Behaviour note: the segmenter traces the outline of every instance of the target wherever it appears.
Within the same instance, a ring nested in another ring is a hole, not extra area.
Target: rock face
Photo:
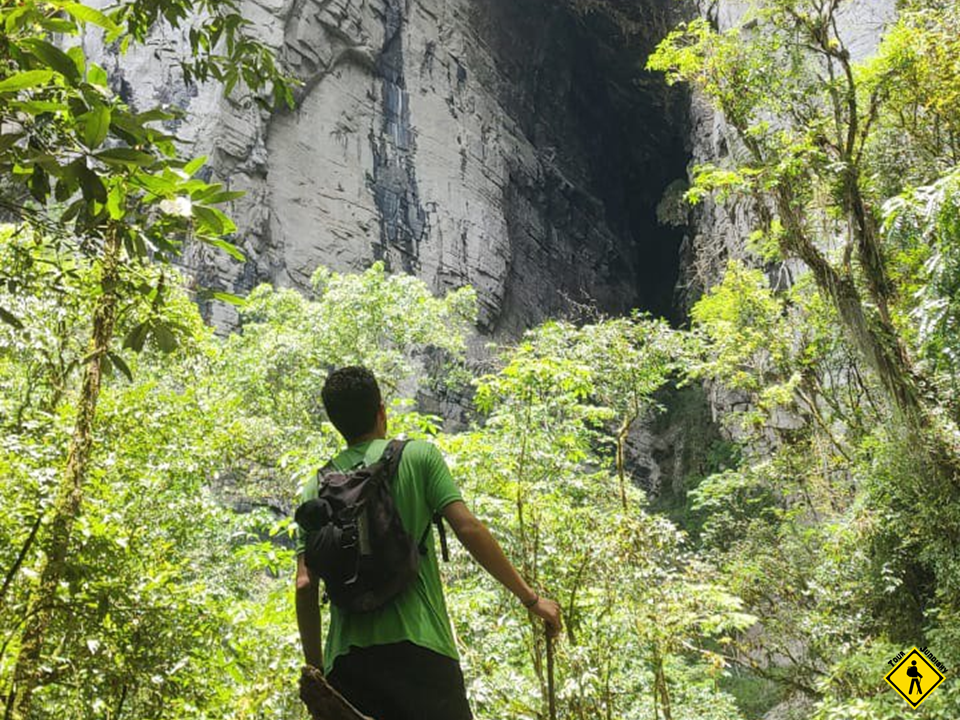
[[[249,258],[244,265],[195,247],[187,260],[202,285],[242,293],[261,280],[305,288],[319,263],[340,270],[359,269],[380,258],[391,268],[419,275],[437,291],[470,283],[478,290],[482,333],[507,338],[548,315],[567,314],[581,302],[615,313],[636,307],[671,316],[682,231],[658,224],[655,210],[665,188],[686,173],[687,104],[685,96],[642,69],[644,58],[665,30],[667,0],[644,0],[633,9],[645,29],[628,35],[596,14],[579,14],[561,0],[246,0],[244,14],[302,84],[296,109],[267,115],[252,102],[220,99],[215,88],[187,88],[177,81],[173,60],[144,51],[122,61],[123,93],[138,107],[169,101],[187,108],[189,120],[177,133],[212,160],[213,174],[232,188],[248,192],[231,210],[240,228],[238,241]],[[207,308],[215,323],[232,325],[232,309],[220,306]]]
[[[579,14],[572,8],[582,0],[243,0],[243,14],[302,84],[294,110],[268,114],[248,98],[223,99],[216,87],[183,86],[169,46],[189,47],[184,38],[162,38],[120,60],[104,53],[119,79],[116,90],[139,108],[168,102],[187,109],[188,119],[175,130],[197,155],[208,154],[213,177],[248,194],[230,208],[247,261],[241,265],[219,252],[192,246],[185,260],[200,285],[243,294],[262,280],[308,290],[310,276],[320,263],[339,271],[358,270],[379,259],[392,269],[417,274],[437,292],[470,283],[478,290],[481,334],[510,339],[545,317],[576,314],[585,303],[615,314],[637,307],[677,320],[704,290],[719,280],[729,257],[743,257],[753,210],[742,202],[719,206],[707,200],[690,214],[674,202],[686,185],[689,163],[722,161],[737,150],[732,133],[701,98],[666,88],[661,77],[642,70],[645,58],[676,19],[669,16],[673,0],[614,1],[637,24],[628,34],[598,13]],[[685,474],[684,428],[639,428],[631,446],[638,481],[655,491]],[[873,51],[894,0],[869,0],[848,6],[842,25],[852,51],[859,57]],[[744,12],[744,3],[719,0],[708,11],[719,28],[730,28]],[[230,328],[237,320],[232,307],[214,304],[204,308],[214,324]],[[706,401],[715,420],[738,399],[715,393]],[[458,408],[441,405],[429,408],[452,418]]]

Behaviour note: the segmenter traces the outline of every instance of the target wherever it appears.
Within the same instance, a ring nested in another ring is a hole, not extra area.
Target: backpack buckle
[[[354,522],[342,527],[341,542],[341,547],[344,549],[350,549],[358,546],[359,536],[357,524]]]

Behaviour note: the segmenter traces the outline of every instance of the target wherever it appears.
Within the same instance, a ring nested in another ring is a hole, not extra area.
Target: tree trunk
[[[670,695],[663,666],[663,657],[658,646],[655,643],[654,654],[655,682],[654,697],[659,699],[659,704],[663,711],[664,720],[672,720],[672,712]]]
[[[78,403],[77,415],[64,471],[42,545],[44,556],[41,567],[39,583],[32,595],[28,612],[29,617],[21,637],[21,645],[14,673],[14,683],[7,701],[6,717],[16,720],[26,720],[30,714],[33,693],[40,684],[40,663],[46,631],[57,604],[57,592],[65,567],[74,524],[80,513],[83,497],[83,487],[91,454],[97,405],[101,389],[103,361],[113,335],[117,311],[116,289],[118,285],[120,264],[120,239],[116,229],[110,228],[106,237],[101,264],[100,293],[95,306],[89,352]]]
[[[862,298],[852,276],[835,268],[805,234],[802,223],[793,206],[789,189],[781,186],[777,194],[777,208],[786,231],[783,249],[785,253],[800,259],[808,266],[820,291],[829,299],[837,311],[848,338],[877,376],[889,399],[912,433],[927,446],[928,454],[938,471],[951,480],[960,477],[960,455],[935,425],[930,407],[921,394],[919,377],[894,326],[879,313],[868,315]],[[883,278],[874,278],[878,283]]]
[[[626,492],[625,461],[625,446],[631,427],[637,416],[633,415],[624,418],[617,432],[616,461],[621,502],[624,511],[628,511],[628,502]]]

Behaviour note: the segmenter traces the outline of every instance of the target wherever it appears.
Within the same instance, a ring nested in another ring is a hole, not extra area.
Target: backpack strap
[[[397,438],[392,440],[388,443],[379,460],[388,466],[390,477],[392,480],[398,470],[403,450],[410,440]]]
[[[418,544],[418,548],[421,555],[426,555],[427,551],[427,547],[426,543],[431,527],[436,524],[441,543],[441,554],[444,561],[449,563],[449,554],[443,518],[441,514],[437,511],[433,516],[423,533]]]
[[[418,548],[421,555],[426,555],[427,551],[426,542],[432,525],[436,525],[441,542],[441,551],[444,562],[449,562],[449,555],[445,530],[442,515],[436,511],[419,539]],[[388,445],[381,456],[387,463],[389,467],[389,476],[392,480],[396,475],[403,450],[410,440],[404,439],[393,439]]]
[[[339,472],[338,468],[334,463],[332,458],[317,470],[317,489],[319,490],[322,486],[326,475],[332,472]]]

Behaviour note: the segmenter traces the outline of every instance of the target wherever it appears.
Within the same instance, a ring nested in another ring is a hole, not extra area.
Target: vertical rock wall
[[[172,129],[195,153],[211,156],[210,175],[248,194],[231,208],[248,262],[239,264],[219,252],[192,246],[186,260],[200,285],[242,293],[264,280],[307,290],[312,273],[320,263],[341,271],[361,269],[378,258],[393,269],[417,274],[438,291],[470,283],[479,291],[481,332],[509,338],[545,317],[566,314],[584,302],[616,314],[636,307],[675,317],[720,277],[728,258],[742,256],[753,219],[750,206],[736,202],[720,206],[707,200],[691,214],[660,200],[669,185],[682,191],[690,162],[722,162],[737,151],[736,139],[701,98],[666,89],[661,77],[643,71],[644,59],[670,26],[668,0],[645,0],[624,4],[641,30],[628,36],[599,14],[578,15],[567,0],[244,0],[244,15],[302,84],[295,110],[266,114],[248,98],[223,99],[215,87],[183,86],[169,45],[189,47],[184,38],[160,36],[121,59],[102,51],[118,72],[115,90],[140,108],[167,102],[187,109],[188,120]],[[662,467],[656,456],[680,458],[670,424],[652,433],[644,427],[635,440],[634,466],[651,488],[682,476],[684,469]],[[858,56],[871,52],[893,10],[893,0],[869,0],[848,5],[843,25]],[[744,13],[745,4],[722,0],[708,10],[719,28],[730,28]],[[205,309],[216,324],[230,327],[236,320],[232,307],[212,304]],[[715,419],[738,399],[712,393],[709,402]],[[674,227],[659,224],[660,217],[672,216]]]
[[[681,232],[656,223],[656,207],[666,185],[686,174],[686,97],[642,69],[644,59],[664,30],[666,0],[643,0],[634,10],[650,29],[628,36],[596,14],[578,15],[562,0],[246,0],[243,13],[302,83],[296,109],[267,115],[248,99],[223,100],[214,88],[185,87],[177,81],[174,59],[148,47],[117,62],[125,78],[121,89],[138,107],[166,101],[186,108],[190,118],[177,132],[199,154],[210,155],[214,177],[249,194],[231,208],[240,228],[238,240],[249,260],[243,265],[202,248],[193,248],[187,260],[201,284],[241,293],[262,280],[307,289],[311,273],[321,263],[339,270],[359,269],[380,258],[391,268],[417,274],[438,291],[468,283],[479,291],[481,332],[508,337],[549,315],[568,313],[578,303],[593,303],[612,313],[639,307],[670,315]],[[208,307],[214,323],[230,325],[234,319],[230,307]]]

